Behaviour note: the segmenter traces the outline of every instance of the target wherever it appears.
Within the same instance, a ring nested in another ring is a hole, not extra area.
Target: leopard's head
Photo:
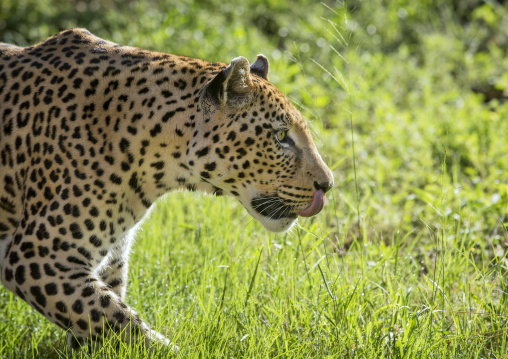
[[[240,57],[233,59],[230,65],[217,74],[202,90],[200,103],[204,118],[200,135],[193,140],[200,145],[190,149],[197,158],[200,150],[205,145],[208,149],[204,160],[200,162],[201,179],[220,189],[223,194],[236,197],[253,217],[260,221],[270,231],[284,231],[291,227],[299,216],[312,216],[320,212],[323,207],[326,193],[333,185],[333,177],[317,150],[306,122],[300,113],[278,89],[268,81],[268,60],[260,54],[251,66],[246,58]]]

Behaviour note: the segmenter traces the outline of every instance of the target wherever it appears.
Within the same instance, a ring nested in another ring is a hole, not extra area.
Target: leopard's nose
[[[314,181],[313,185],[316,190],[322,190],[325,194],[333,185],[333,184],[327,181],[322,182],[318,183],[317,181]]]

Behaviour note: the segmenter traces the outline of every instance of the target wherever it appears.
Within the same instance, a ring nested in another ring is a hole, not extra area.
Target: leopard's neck
[[[210,120],[200,103],[201,89],[214,75],[221,68],[199,60],[199,65],[192,60],[171,55],[167,58],[142,62],[134,72],[150,74],[150,83],[144,81],[144,77],[135,76],[132,80],[132,69],[121,74],[124,83],[137,84],[129,89],[128,97],[138,102],[122,104],[121,96],[113,96],[105,118],[110,118],[109,126],[117,126],[119,130],[115,132],[112,155],[120,164],[123,189],[126,193],[129,202],[134,206],[147,208],[161,196],[168,192],[178,190],[201,191],[211,193],[221,192],[208,179],[202,177],[203,164],[201,158],[208,147],[202,144],[206,141],[206,133],[202,133]],[[145,110],[141,112],[131,111],[140,103]],[[205,138],[198,142],[197,135]],[[199,66],[198,70],[193,70],[192,66]],[[133,135],[128,137],[121,133]],[[117,122],[113,118],[122,120]]]

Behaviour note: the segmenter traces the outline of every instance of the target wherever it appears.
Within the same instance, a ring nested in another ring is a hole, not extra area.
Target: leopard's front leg
[[[62,240],[60,235],[51,235],[41,224],[33,222],[33,228],[40,228],[36,235],[16,234],[3,265],[2,274],[4,285],[18,295],[52,322],[69,331],[69,341],[73,349],[87,343],[89,346],[100,345],[105,338],[115,336],[128,344],[143,336],[147,348],[159,345],[168,346],[170,341],[160,334],[150,329],[148,325],[142,321],[138,314],[126,304],[118,293],[93,272],[92,260],[90,254],[85,247],[80,246],[80,242]],[[19,233],[26,233],[31,231],[19,228]]]

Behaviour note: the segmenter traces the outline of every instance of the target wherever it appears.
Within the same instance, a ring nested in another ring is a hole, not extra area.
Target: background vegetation
[[[507,231],[505,226],[508,203],[508,12],[505,1],[453,0],[316,2],[305,0],[282,1],[102,0],[1,0],[0,5],[0,41],[31,45],[67,27],[85,27],[101,37],[123,44],[226,62],[240,54],[252,60],[261,52],[271,60],[271,80],[296,103],[312,125],[320,152],[333,170],[336,184],[321,215],[303,221],[287,235],[269,234],[234,200],[179,193],[162,199],[140,232],[131,260],[128,302],[148,321],[175,340],[180,347],[179,357],[276,358],[501,358],[507,356]],[[65,334],[2,287],[0,291],[0,357],[65,357]]]

